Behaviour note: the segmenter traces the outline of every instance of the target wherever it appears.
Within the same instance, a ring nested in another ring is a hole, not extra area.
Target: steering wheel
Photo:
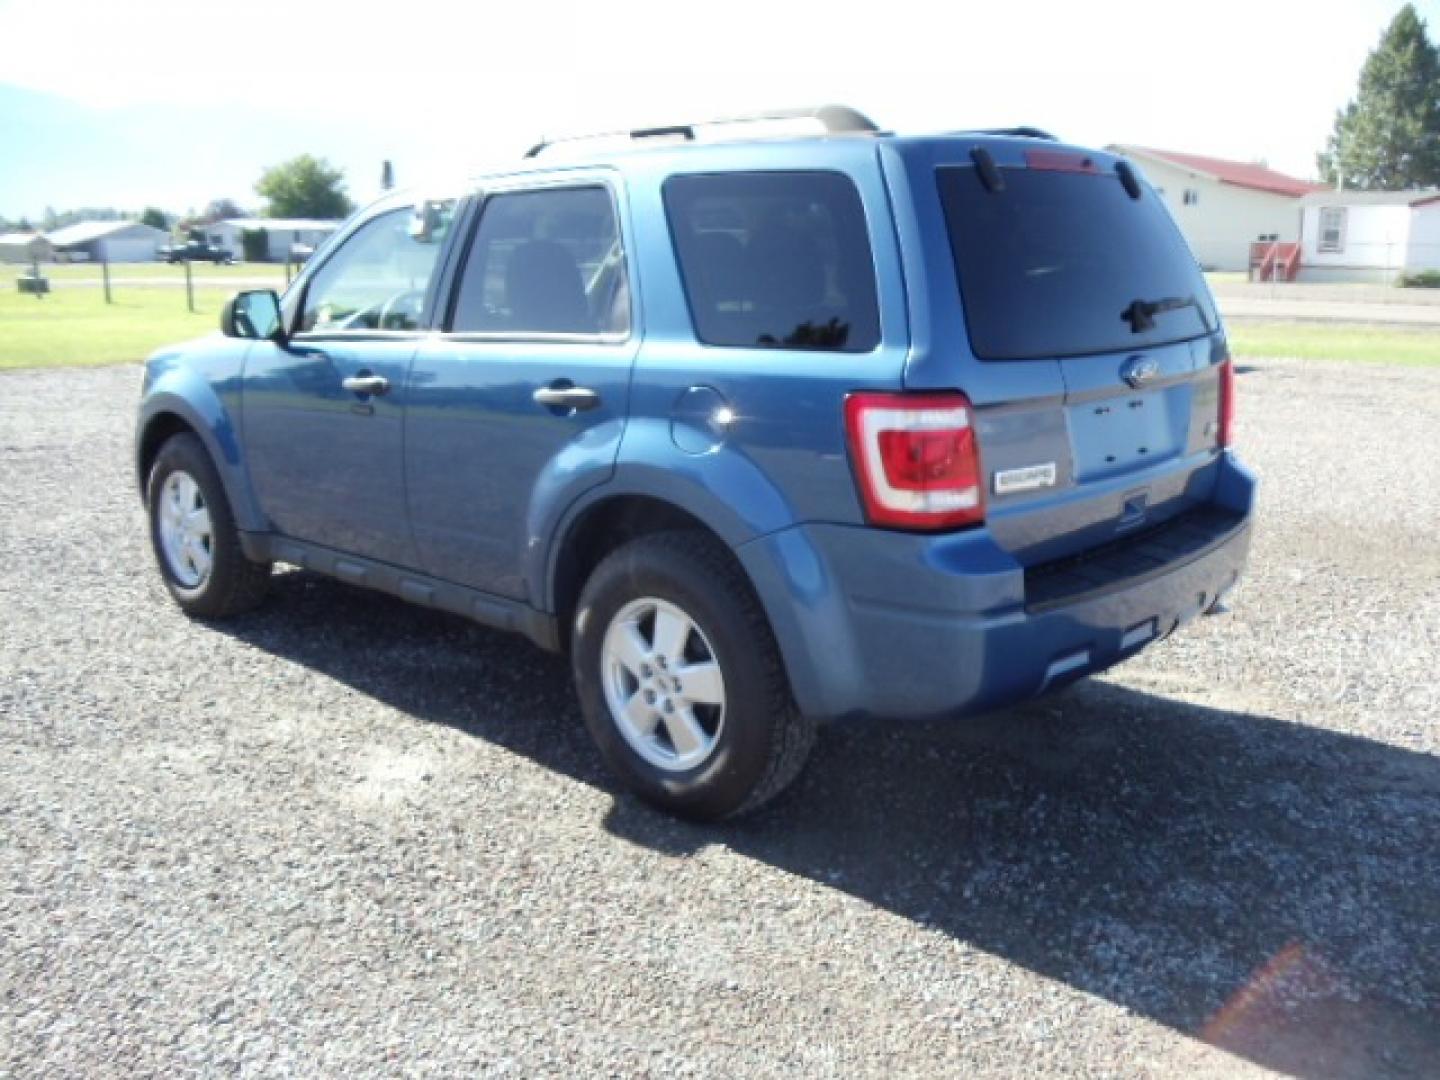
[[[391,327],[387,325],[393,317],[401,317],[405,314],[419,316],[425,295],[424,290],[408,289],[395,294],[385,301],[380,309],[377,321],[377,329],[410,329],[414,327],[407,326]],[[406,314],[398,311],[401,305],[412,302],[414,308]]]

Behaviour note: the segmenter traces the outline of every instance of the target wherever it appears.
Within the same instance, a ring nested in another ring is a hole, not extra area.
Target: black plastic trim
[[[1144,583],[1193,562],[1221,546],[1249,526],[1248,516],[1212,504],[1183,513],[1157,526],[1141,530],[1074,555],[1029,567],[1025,571],[1025,610],[1031,614],[1039,614]]]
[[[272,533],[241,532],[240,537],[245,556],[256,562],[283,562],[330,576],[354,585],[389,594],[418,605],[456,614],[497,629],[521,633],[540,647],[554,652],[560,649],[559,627],[554,616],[517,601],[430,577],[390,564],[368,559]]]

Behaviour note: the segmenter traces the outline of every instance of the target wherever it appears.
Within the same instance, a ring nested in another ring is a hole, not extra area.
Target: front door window
[[[317,272],[307,286],[298,332],[328,335],[350,331],[413,331],[419,329],[427,292],[453,209],[453,203],[444,204],[441,228],[422,241],[411,235],[412,210],[398,209],[375,218],[353,234]]]

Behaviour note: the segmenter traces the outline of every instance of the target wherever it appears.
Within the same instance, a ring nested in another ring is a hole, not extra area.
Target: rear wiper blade
[[[1139,333],[1155,329],[1155,315],[1194,306],[1208,332],[1212,330],[1204,308],[1193,294],[1185,297],[1170,297],[1151,300],[1136,299],[1120,314],[1121,318],[1130,323],[1132,332]]]

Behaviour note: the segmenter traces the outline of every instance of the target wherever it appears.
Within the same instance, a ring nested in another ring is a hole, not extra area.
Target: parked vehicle
[[[541,647],[568,652],[588,728],[609,764],[640,796],[682,815],[713,820],[757,808],[797,775],[821,721],[963,717],[1043,693],[1127,658],[1218,603],[1236,583],[1247,555],[1255,482],[1230,449],[1234,369],[1207,285],[1158,196],[1128,162],[1026,129],[905,138],[879,132],[855,111],[833,107],[804,115],[825,124],[826,136],[701,142],[691,124],[604,142],[538,146],[522,164],[439,199],[389,195],[355,215],[284,293],[241,292],[223,312],[224,335],[161,350],[147,362],[135,457],[160,571],[178,605],[195,616],[224,617],[256,605],[278,560],[526,634]]]
[[[193,237],[181,244],[163,245],[157,249],[157,258],[161,261],[173,264],[185,262],[210,262],[218,265],[235,261],[233,252],[206,239]]]

